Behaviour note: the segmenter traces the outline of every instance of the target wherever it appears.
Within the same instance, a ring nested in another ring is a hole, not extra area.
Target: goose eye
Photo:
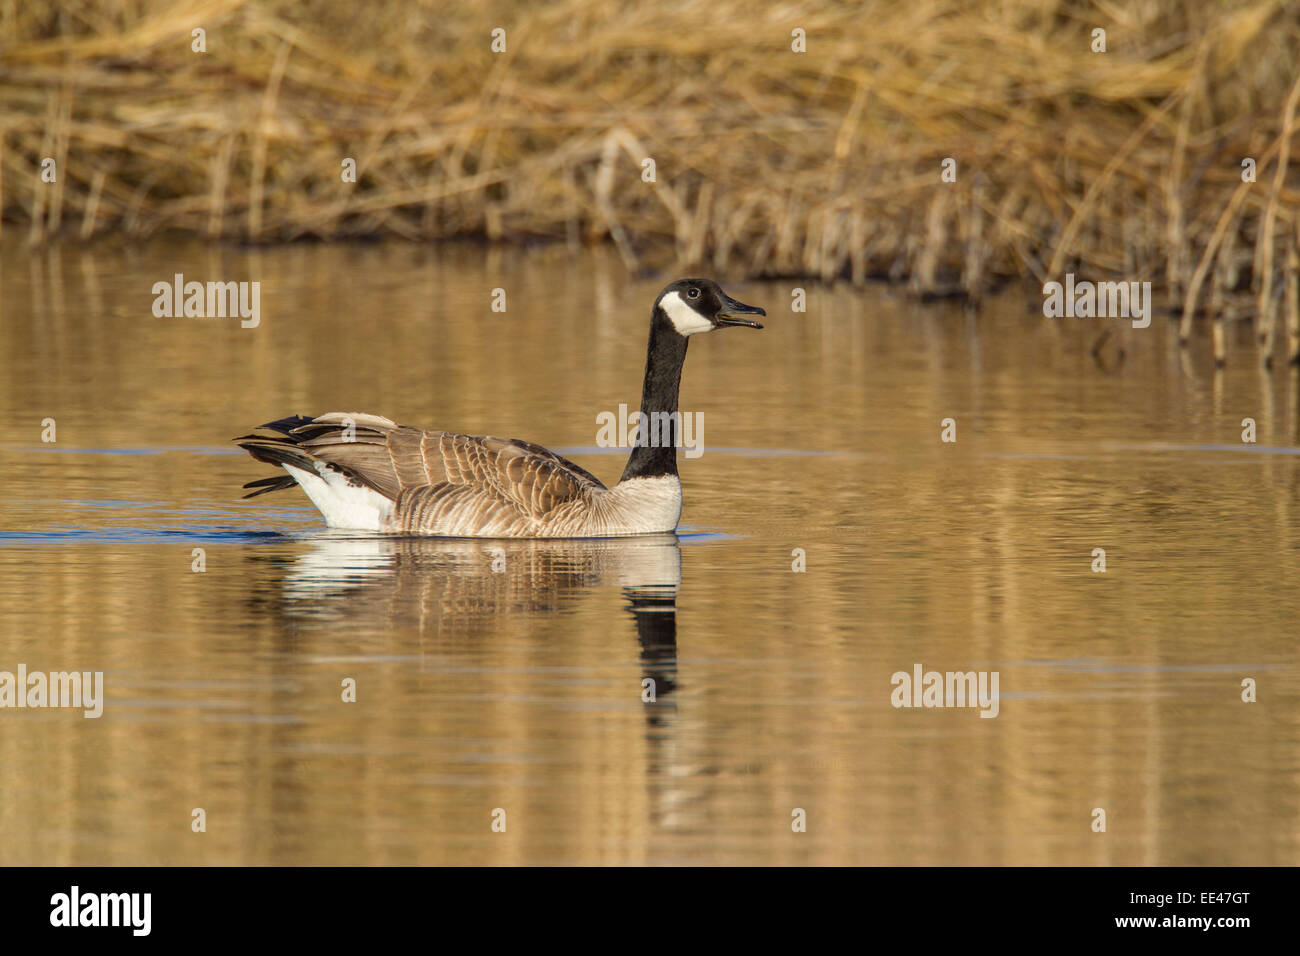
[[[699,297],[700,293],[699,288],[691,288],[688,292],[688,297],[694,299]]]

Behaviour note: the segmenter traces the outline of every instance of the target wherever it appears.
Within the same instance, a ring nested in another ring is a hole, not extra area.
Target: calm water
[[[1245,339],[1225,372],[1211,370],[1204,341],[1180,358],[1163,316],[1089,356],[1098,320],[1044,321],[1033,289],[998,298],[974,317],[953,306],[920,306],[892,289],[810,291],[806,314],[790,312],[790,283],[726,284],[732,295],[769,308],[766,331],[728,330],[693,341],[683,380],[683,409],[704,413],[706,454],[680,464],[687,499],[679,536],[589,543],[389,539],[329,532],[297,490],[241,501],[241,483],[271,474],[228,440],[282,414],[368,410],[411,424],[527,438],[566,453],[610,484],[622,470],[624,451],[596,448],[596,413],[638,403],[650,301],[669,276],[637,281],[607,256],[400,245],[247,249],[167,242],[27,252],[9,235],[0,249],[0,447],[7,487],[0,509],[0,670],[103,670],[107,701],[98,721],[69,710],[0,710],[0,862],[65,864],[446,863],[1300,864],[1300,677],[1295,652],[1300,583],[1300,425],[1294,372],[1261,373]],[[188,279],[261,280],[261,324],[152,316],[152,285],[180,271]],[[892,708],[892,673],[925,670],[997,670],[1001,712]],[[1257,420],[1258,443],[1241,443],[1244,417]],[[1244,677],[1258,681],[1258,703],[1241,702]],[[957,443],[939,441],[943,418],[956,419]],[[506,289],[507,313],[490,311],[492,289]],[[1106,809],[1107,833],[1092,832],[1093,808]],[[807,812],[807,833],[791,832],[795,807]],[[191,832],[193,808],[206,811],[206,833]],[[56,420],[56,443],[41,442],[44,418]],[[1093,548],[1105,548],[1107,571],[1093,573]],[[656,681],[656,702],[641,701],[643,678]],[[506,811],[506,833],[492,832],[494,809]]]

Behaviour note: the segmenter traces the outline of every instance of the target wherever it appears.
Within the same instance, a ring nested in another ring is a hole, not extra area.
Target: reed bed
[[[497,2],[373,2],[365,4],[231,0],[0,4],[0,221],[38,243],[58,236],[147,235],[169,231],[254,242],[382,236],[421,240],[478,235],[494,241],[614,242],[627,266],[865,282],[872,277],[908,282],[918,294],[970,296],[1012,277],[1152,280],[1181,315],[1184,340],[1199,313],[1219,322],[1253,318],[1271,353],[1285,315],[1287,356],[1300,354],[1296,261],[1300,240],[1299,2],[1295,0],[1136,0],[1126,3],[1037,0],[926,0],[845,4],[817,0],[762,7],[740,0]],[[192,51],[194,28],[206,30],[206,53]],[[505,29],[505,52],[491,50],[493,28]],[[55,160],[56,182],[41,181],[44,159]],[[944,159],[955,159],[956,182],[940,178]],[[357,182],[342,181],[346,158],[356,160]],[[806,53],[792,50],[795,29],[806,31]],[[1092,50],[1097,27],[1106,30],[1106,53]],[[1242,182],[1245,158],[1255,161],[1255,182]]]

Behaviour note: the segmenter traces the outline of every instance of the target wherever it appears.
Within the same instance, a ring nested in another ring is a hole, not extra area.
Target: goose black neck
[[[688,342],[687,338],[678,333],[663,310],[656,305],[652,318],[641,404],[641,426],[621,479],[677,476],[678,402],[680,379]]]

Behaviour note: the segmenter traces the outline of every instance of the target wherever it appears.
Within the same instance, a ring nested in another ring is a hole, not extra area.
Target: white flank
[[[335,528],[371,531],[384,531],[392,513],[394,503],[369,487],[351,485],[343,474],[317,463],[315,473],[288,465],[282,466],[290,473],[323,515],[328,526]]]
[[[662,298],[660,304],[678,332],[684,336],[710,331],[714,328],[713,324],[682,299],[677,292],[673,291]]]

